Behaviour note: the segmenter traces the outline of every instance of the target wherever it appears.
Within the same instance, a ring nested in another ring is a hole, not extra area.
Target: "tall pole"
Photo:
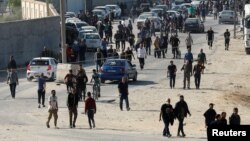
[[[65,14],[64,16],[65,12],[65,0],[60,0],[60,10],[61,26],[61,43],[62,63],[66,63],[66,38],[65,33],[66,35],[65,24]]]
[[[234,13],[235,11],[234,20],[234,39],[236,39],[236,22],[237,12],[236,8],[237,6],[236,2],[237,4],[237,0],[234,0]]]

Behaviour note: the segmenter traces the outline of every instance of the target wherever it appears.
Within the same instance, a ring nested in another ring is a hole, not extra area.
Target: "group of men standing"
[[[199,89],[200,87],[201,74],[202,74],[205,68],[204,64],[206,63],[206,56],[202,48],[199,53],[197,59],[197,64],[193,66],[192,64],[194,60],[193,57],[193,53],[192,55],[191,50],[192,49],[188,48],[188,52],[185,55],[184,61],[184,65],[182,66],[181,71],[184,71],[183,88],[184,89],[188,88],[189,90],[190,88],[190,78],[194,73],[195,83],[196,89]],[[167,77],[169,77],[170,81],[170,89],[175,88],[175,83],[177,68],[172,59],[170,62],[170,64],[167,69]]]

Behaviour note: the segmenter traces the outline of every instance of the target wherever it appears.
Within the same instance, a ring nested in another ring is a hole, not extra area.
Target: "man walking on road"
[[[204,66],[204,64],[207,64],[206,54],[203,52],[203,49],[201,49],[199,54],[198,55],[197,60],[201,62],[202,66]],[[202,73],[204,73],[204,69],[203,68]]]
[[[209,27],[211,28],[207,31],[207,35],[206,38],[208,41],[208,43],[209,49],[213,49],[212,48],[214,37],[214,30],[213,32],[212,27]]]
[[[182,94],[180,97],[180,101],[176,103],[174,111],[175,111],[175,115],[179,122],[178,130],[177,132],[177,136],[181,137],[180,136],[180,132],[182,133],[182,137],[185,137],[186,136],[184,132],[183,126],[184,118],[188,116],[187,115],[188,113],[190,117],[191,115],[191,113],[190,112],[187,104],[184,100],[184,96]]]
[[[126,102],[126,107],[128,112],[130,110],[129,103],[128,94],[129,96],[128,86],[127,77],[123,77],[121,82],[118,84],[118,88],[120,99],[120,110],[123,111],[123,100],[127,101]]]
[[[185,41],[186,43],[187,49],[190,48],[191,50],[191,45],[193,44],[193,40],[190,32],[189,32],[187,37]]]
[[[215,121],[215,119],[216,115],[217,115],[215,110],[213,109],[214,105],[215,104],[211,103],[209,104],[209,108],[203,115],[205,118],[205,124],[207,128],[210,124],[211,126],[211,123]]]
[[[145,59],[147,55],[146,50],[143,46],[142,44],[139,49],[138,47],[137,54],[137,56],[139,60],[141,71],[144,67],[145,61]]]
[[[190,90],[190,78],[192,75],[192,64],[188,61],[187,60],[181,69],[181,71],[184,70],[184,78],[183,82],[184,84],[183,89],[185,89],[186,87],[186,83],[187,85],[188,90],[189,88]]]
[[[229,46],[230,38],[230,33],[227,28],[225,34],[224,32],[225,44],[225,50],[228,50]]]
[[[102,65],[104,57],[102,52],[101,51],[99,47],[97,50],[97,51],[94,56],[94,59],[96,63],[96,69],[98,72],[99,69]]]
[[[40,108],[41,100],[42,98],[42,104],[44,108],[45,106],[44,102],[45,104],[45,99],[46,87],[46,81],[44,77],[44,75],[42,72],[40,76],[38,79],[38,108]]]
[[[78,97],[76,89],[73,89],[73,92],[70,92],[68,95],[67,101],[67,105],[69,112],[69,118],[70,128],[74,128],[76,127],[75,125],[78,113],[77,111],[78,105]],[[72,118],[74,114],[73,124],[72,122]]]
[[[201,62],[199,60],[196,65],[195,65],[193,69],[193,73],[195,78],[195,83],[196,89],[199,89],[200,87],[200,83],[202,70],[204,70],[205,66],[202,66]]]
[[[49,124],[53,114],[54,120],[54,125],[56,129],[60,129],[57,127],[58,111],[58,103],[56,93],[56,91],[54,90],[51,91],[52,97],[51,95],[48,99],[49,103],[48,112],[49,112],[48,121],[46,122],[47,128],[50,128],[50,125]]]
[[[96,104],[95,100],[91,97],[91,93],[89,92],[87,92],[87,95],[88,97],[85,102],[85,114],[89,115],[88,116],[88,120],[90,129],[92,129],[92,127],[95,128],[95,124],[94,115],[96,112]],[[93,123],[93,127],[92,125]]]
[[[170,79],[170,87],[171,89],[176,87],[175,86],[176,72],[177,71],[176,64],[175,66],[172,60],[170,62],[170,66],[169,64],[167,74]]]
[[[159,120],[160,122],[162,118],[163,119],[164,125],[165,126],[163,130],[163,136],[171,137],[172,135],[170,134],[169,125],[169,124],[173,125],[174,119],[174,110],[171,104],[170,103],[170,98],[168,98],[167,101],[167,103],[165,103],[161,106],[161,110],[159,118]]]
[[[177,57],[178,55],[178,47],[180,43],[180,41],[177,36],[178,35],[172,35],[170,38],[170,42],[172,46],[173,59],[177,58],[175,59],[179,58]]]
[[[15,61],[13,56],[10,56],[10,60],[7,67],[8,67],[8,71],[10,71],[12,69],[16,69],[17,68],[16,61]]]
[[[7,80],[7,84],[9,84],[11,95],[13,99],[15,99],[16,91],[16,85],[20,84],[19,83],[18,80],[18,76],[15,70],[16,69],[11,68],[10,71],[11,72],[8,72]]]

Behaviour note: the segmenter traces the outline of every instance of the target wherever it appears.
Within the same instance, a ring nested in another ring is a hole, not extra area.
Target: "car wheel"
[[[55,77],[54,73],[55,72],[53,72],[49,80],[52,81],[54,81],[55,78],[54,75]]]
[[[101,83],[105,83],[105,80],[103,79],[101,79]]]
[[[134,82],[137,81],[137,73],[136,73],[133,79]]]

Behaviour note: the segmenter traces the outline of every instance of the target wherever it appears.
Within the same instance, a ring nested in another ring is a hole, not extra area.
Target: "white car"
[[[151,16],[149,15],[140,15],[137,19],[136,24],[138,29],[140,29],[144,24],[145,20],[149,17]]]
[[[102,21],[106,16],[106,11],[101,9],[95,9],[93,10],[92,11],[93,15],[97,15],[98,19]]]
[[[108,5],[105,5],[105,6],[110,8],[114,13],[115,18],[119,18],[121,15],[121,9],[118,5],[112,4]]]
[[[164,10],[160,8],[151,8],[150,11],[156,13],[157,13],[158,16],[161,12],[162,15],[164,12]]]
[[[84,33],[84,38],[83,38],[86,42],[87,49],[96,50],[97,48],[101,48],[101,39],[99,34],[97,33],[86,33],[85,35]]]
[[[167,12],[170,16],[170,17],[174,16],[177,17],[181,14],[179,12],[172,10],[168,10]]]
[[[158,16],[158,14],[154,12],[144,12],[139,15],[143,15],[154,16]]]
[[[37,78],[43,73],[45,78],[52,81],[56,78],[57,64],[58,63],[56,59],[49,57],[37,57],[39,58],[34,58],[32,59],[27,67],[27,71],[26,74],[27,80],[31,80]]]
[[[80,31],[82,27],[87,26],[89,26],[89,24],[85,22],[81,21],[76,21],[74,22],[69,22],[73,24],[74,24],[76,29],[79,31]]]
[[[67,12],[66,11],[65,16],[73,17],[77,17],[76,13],[74,12]]]
[[[99,33],[98,32],[95,26],[83,26],[82,28],[81,26],[81,31],[84,30],[91,30],[95,33]]]
[[[80,22],[81,20],[80,19],[75,17],[70,17],[72,18],[66,18],[65,23],[67,23],[72,22],[70,23],[75,22]]]
[[[111,11],[111,9],[109,7],[105,6],[97,6],[93,9],[96,9],[105,10],[106,14],[105,12],[105,18],[107,15],[108,17]]]

